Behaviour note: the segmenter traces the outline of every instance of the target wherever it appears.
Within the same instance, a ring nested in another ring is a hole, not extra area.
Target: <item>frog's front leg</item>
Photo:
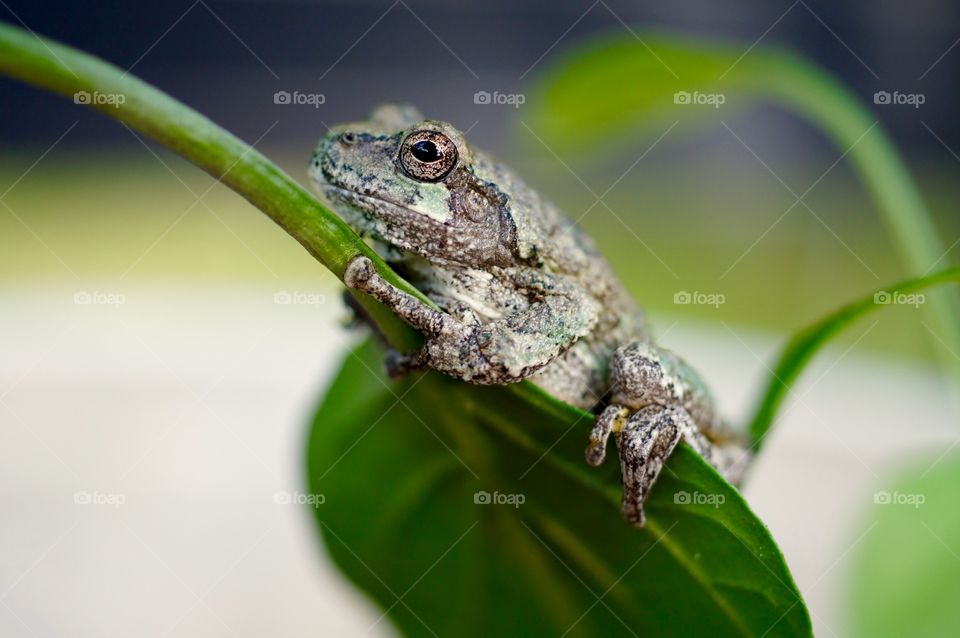
[[[517,289],[528,291],[533,299],[526,310],[485,324],[462,321],[447,313],[433,308],[389,283],[378,274],[368,258],[359,255],[349,263],[343,276],[347,286],[367,293],[386,305],[402,319],[426,336],[426,344],[412,354],[392,355],[392,372],[422,367],[430,367],[460,379],[479,384],[502,384],[518,381],[534,373],[559,355],[595,325],[599,311],[595,303],[578,289],[562,280],[522,269],[513,274]]]

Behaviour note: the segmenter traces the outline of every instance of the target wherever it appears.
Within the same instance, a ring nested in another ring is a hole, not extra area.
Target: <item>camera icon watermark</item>
[[[707,305],[716,308],[726,303],[726,298],[724,294],[720,293],[711,293],[696,291],[692,292],[686,291],[679,291],[674,294],[673,301],[675,305]]]
[[[897,491],[891,492],[882,490],[877,492],[872,496],[875,505],[905,505],[917,508],[921,507],[925,502],[926,498],[924,494],[918,493],[904,493]]]
[[[110,106],[118,108],[126,102],[126,98],[125,94],[119,93],[106,93],[98,91],[78,91],[73,94],[73,99],[75,104],[92,106]]]
[[[926,302],[926,296],[922,293],[905,293],[897,291],[879,291],[874,294],[874,303],[877,305],[905,305],[912,306],[916,308],[922,305]]]
[[[705,93],[698,91],[688,92],[690,91],[679,91],[673,94],[673,102],[677,105],[696,105],[711,106],[717,109],[726,102],[726,96],[722,93]]]
[[[484,90],[476,92],[473,97],[474,104],[481,105],[509,105],[518,108],[525,103],[526,99],[525,94],[519,93],[502,93],[498,91],[489,92]]]
[[[673,501],[676,505],[702,505],[711,506],[718,508],[725,503],[726,497],[724,494],[704,493],[697,491],[692,492],[682,491],[674,493]]]
[[[899,91],[888,91],[882,90],[874,93],[873,100],[874,104],[879,105],[903,105],[912,106],[917,109],[926,102],[926,96],[922,93],[903,93]]]
[[[509,505],[518,508],[525,503],[526,499],[525,494],[514,494],[502,493],[497,491],[491,492],[483,491],[479,491],[474,494],[473,499],[475,505]]]
[[[288,91],[282,90],[274,93],[273,98],[274,105],[306,105],[318,108],[325,103],[326,99],[325,94],[319,93],[306,93],[298,91]]]

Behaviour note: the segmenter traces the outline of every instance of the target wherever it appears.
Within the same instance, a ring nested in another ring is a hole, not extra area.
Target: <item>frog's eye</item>
[[[458,154],[457,148],[453,141],[442,133],[435,131],[417,131],[407,136],[401,145],[400,154],[400,162],[403,169],[409,176],[417,180],[431,182],[441,180],[453,169],[457,162]]]

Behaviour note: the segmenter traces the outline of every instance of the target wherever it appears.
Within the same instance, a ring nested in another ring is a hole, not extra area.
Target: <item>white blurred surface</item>
[[[341,310],[337,293],[303,286],[284,288],[327,296],[323,306],[274,304],[275,289],[238,288],[126,287],[123,306],[74,305],[74,289],[4,289],[0,295],[0,394],[0,506],[3,510],[0,540],[0,632],[1,636],[275,636],[362,635],[380,614],[342,580],[324,554],[307,508],[275,503],[275,494],[304,492],[304,444],[310,412],[351,337],[338,324]],[[77,491],[123,496],[122,506],[73,504]],[[367,636],[389,635],[389,626],[382,621]],[[106,284],[86,291],[117,289]]]
[[[303,491],[303,445],[310,412],[351,337],[338,325],[342,314],[337,292],[303,285],[283,289],[327,296],[320,306],[274,303],[275,288],[196,286],[126,285],[122,306],[75,304],[76,287],[0,288],[0,509],[0,636],[244,636],[389,635],[386,621],[370,628],[380,614],[341,579],[322,551],[308,509],[275,503],[275,494]],[[745,490],[752,506],[771,529],[809,603],[817,635],[845,635],[844,612],[849,566],[875,491],[885,488],[893,470],[913,456],[935,458],[958,440],[957,415],[952,412],[943,380],[928,368],[838,345],[818,359],[802,380]],[[666,331],[664,340],[702,370],[729,414],[743,415],[764,372],[780,340],[719,324],[679,325]],[[122,506],[74,504],[77,491],[123,500]],[[106,284],[86,287],[87,292],[113,290]],[[870,319],[851,333],[869,329]]]

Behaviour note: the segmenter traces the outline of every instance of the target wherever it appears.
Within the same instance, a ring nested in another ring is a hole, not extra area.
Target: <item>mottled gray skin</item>
[[[439,312],[391,285],[377,274],[368,258],[356,257],[345,270],[344,283],[377,299],[426,336],[425,346],[410,354],[391,353],[387,362],[392,375],[425,366],[476,384],[508,384],[527,378],[560,399],[585,409],[596,409],[606,397],[607,406],[598,418],[587,453],[588,463],[602,463],[608,436],[614,433],[620,453],[624,491],[624,516],[635,525],[643,525],[642,504],[664,461],[682,438],[733,479],[741,468],[720,448],[734,448],[703,383],[679,358],[653,344],[643,316],[588,237],[509,169],[468,145],[462,133],[446,122],[423,119],[414,109],[388,105],[377,110],[369,121],[337,126],[319,141],[309,171],[323,196],[360,234],[371,238],[389,264],[435,303]]]

